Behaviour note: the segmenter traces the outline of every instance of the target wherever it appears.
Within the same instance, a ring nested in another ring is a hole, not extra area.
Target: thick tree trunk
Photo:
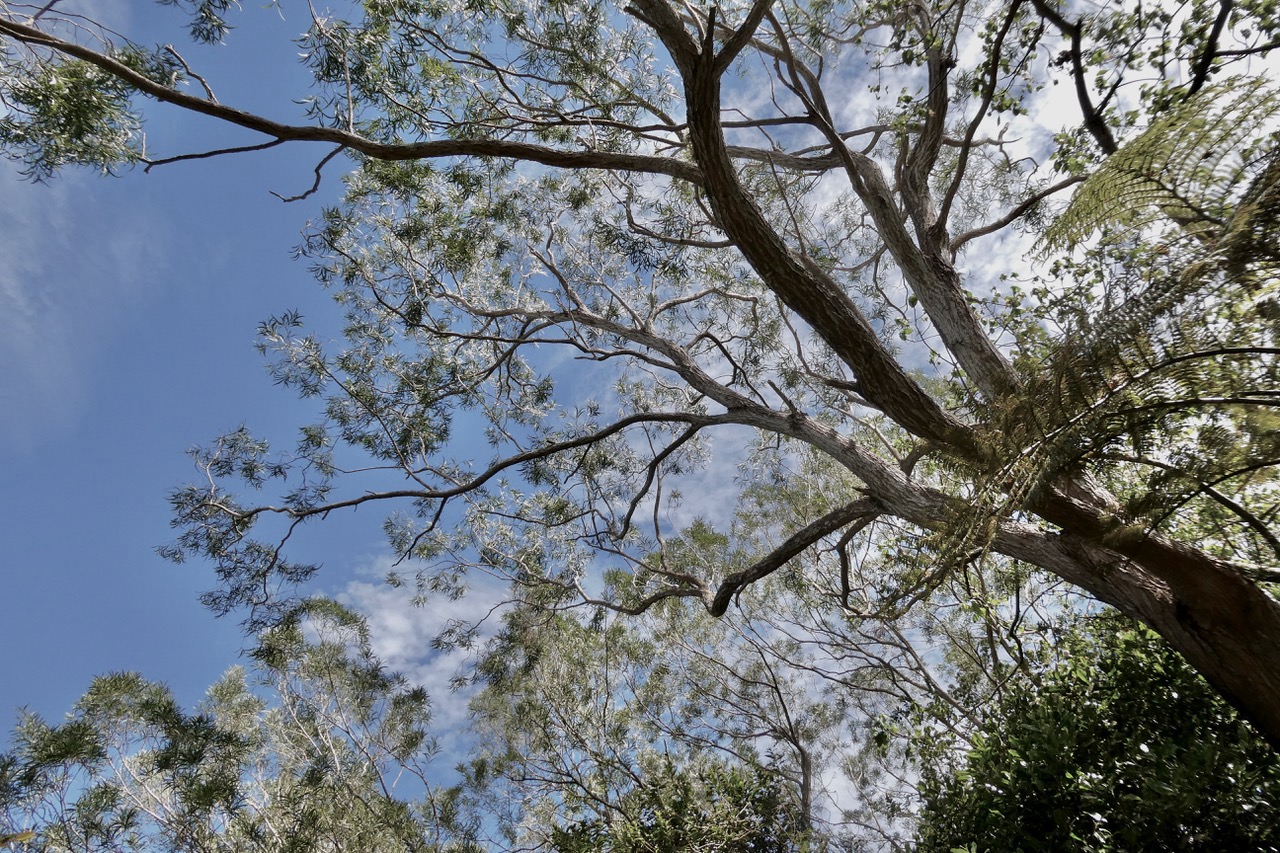
[[[1052,494],[1032,508],[1039,516],[1063,528],[1059,537],[1084,570],[1080,575],[1066,578],[1117,609],[1148,624],[1177,650],[1280,751],[1280,604],[1249,578],[1203,552],[1144,531],[1130,532],[1110,529],[1105,515],[1061,493]]]
[[[1241,578],[1218,575],[1208,577],[1200,584],[1202,592],[1191,598],[1175,597],[1171,605],[1151,613],[1144,612],[1137,614],[1172,645],[1229,701],[1245,716],[1276,749],[1280,751],[1280,609],[1272,598],[1255,585]]]
[[[1052,493],[1027,509],[1064,531],[1058,534],[1030,533],[1027,545],[1034,552],[1036,537],[1057,539],[1044,561],[1030,559],[1159,632],[1276,747],[1280,750],[1280,605],[1255,584],[1206,554],[1147,533],[1117,535],[1112,514],[1064,493]],[[725,71],[711,39],[696,45],[664,2],[637,2],[670,51],[684,78],[692,150],[718,223],[771,290],[814,329],[854,372],[861,393],[908,431],[942,444],[980,469],[989,467],[972,430],[941,409],[880,343],[868,322],[838,284],[791,251],[738,181],[720,126],[720,75]],[[961,312],[951,310],[960,290],[949,262],[930,267],[906,235],[886,186],[860,192],[871,210],[882,195],[885,208],[877,220],[914,290],[924,300],[948,345],[991,397],[1017,392],[1016,378],[967,307]],[[873,496],[904,517],[935,528],[946,513],[924,520],[919,507],[902,507],[910,488],[905,482],[886,491],[869,482]],[[1022,546],[1004,552],[1028,560]],[[865,463],[849,467],[866,480]],[[967,344],[976,335],[986,348]]]

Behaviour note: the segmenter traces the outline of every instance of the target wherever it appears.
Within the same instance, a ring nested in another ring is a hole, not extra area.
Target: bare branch
[[[1218,41],[1235,7],[1235,0],[1219,0],[1219,9],[1209,34],[1193,68],[1191,83],[1186,92],[1186,97],[1190,98],[1200,91],[1209,78],[1213,62],[1217,57]]]
[[[1110,128],[1099,110],[1094,106],[1089,90],[1089,84],[1084,63],[1082,43],[1082,27],[1080,23],[1071,23],[1051,5],[1052,0],[1031,0],[1037,11],[1071,41],[1067,55],[1072,64],[1072,72],[1077,98],[1084,120],[1085,126],[1098,143],[1104,154],[1114,154],[1118,149],[1118,145]]]
[[[276,139],[271,141],[254,145],[232,147],[191,154],[178,155],[171,157],[152,160],[147,158],[142,161],[146,164],[143,171],[148,173],[152,168],[178,162],[211,158],[226,155],[254,152],[265,150],[284,144],[287,140],[281,139]]]
[[[188,63],[172,45],[166,44],[163,48],[166,52],[173,56],[182,66],[188,76],[198,81],[206,93],[208,100],[218,104],[218,100],[205,78],[193,71]]]
[[[344,150],[345,146],[340,145],[320,160],[314,169],[315,179],[312,186],[301,194],[285,197],[275,192],[270,193],[286,203],[304,200],[318,191],[322,178],[322,171],[325,165]]]
[[[967,243],[973,240],[1001,230],[1019,219],[1030,211],[1043,200],[1084,180],[1086,176],[1072,176],[1042,189],[1029,196],[998,219],[979,227],[971,229],[955,236],[950,242],[949,249],[953,254]]]
[[[728,608],[732,598],[747,586],[771,574],[823,538],[863,517],[878,514],[883,509],[871,498],[861,498],[826,514],[793,533],[790,537],[768,555],[747,568],[725,578],[708,605],[708,612],[715,616],[722,616]]]
[[[601,151],[567,151],[529,143],[496,139],[449,139],[412,143],[381,143],[348,131],[330,127],[288,125],[202,98],[194,97],[159,84],[109,56],[48,34],[35,28],[0,18],[0,35],[7,35],[21,42],[50,48],[85,61],[104,70],[155,99],[272,137],[275,141],[309,141],[330,142],[380,160],[397,161],[467,156],[488,156],[509,158],[565,168],[598,168],[666,175],[693,183],[700,183],[698,172],[691,164],[664,157]]]

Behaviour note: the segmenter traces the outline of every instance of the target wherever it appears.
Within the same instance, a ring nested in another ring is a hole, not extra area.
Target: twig
[[[302,200],[307,198],[318,190],[322,179],[322,170],[329,161],[346,149],[346,145],[339,145],[325,156],[314,168],[315,179],[312,186],[302,194],[285,197],[271,190],[271,194],[285,203],[289,203]]]
[[[198,81],[205,91],[210,101],[214,103],[219,103],[219,102],[207,81],[200,75],[192,70],[190,66],[172,45],[166,44],[163,49],[175,58],[182,66],[188,76]]]
[[[142,160],[147,164],[144,169],[144,173],[149,173],[152,168],[156,166],[166,165],[177,162],[210,158],[217,156],[265,150],[282,144],[289,140],[278,138],[271,141],[255,145],[243,146],[219,149],[199,153],[178,155],[157,160]]]

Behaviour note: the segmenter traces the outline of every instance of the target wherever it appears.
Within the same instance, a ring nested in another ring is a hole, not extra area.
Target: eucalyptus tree
[[[469,830],[459,818],[458,791],[433,785],[428,765],[437,748],[427,729],[431,707],[424,691],[385,671],[371,650],[364,620],[332,602],[313,600],[260,638],[249,673],[236,666],[210,688],[204,702],[193,713],[183,710],[167,687],[130,672],[98,677],[65,721],[54,724],[28,713],[17,723],[10,751],[0,756],[0,836],[26,842],[25,850],[74,851],[160,849],[298,851],[338,850],[473,851]]]
[[[861,617],[927,605],[930,592],[974,560],[997,555],[1058,577],[1154,628],[1276,744],[1280,744],[1280,611],[1268,590],[1276,568],[1276,367],[1274,94],[1264,74],[1280,23],[1271,4],[1198,1],[1159,7],[1117,2],[1078,7],[1045,0],[952,3],[726,2],[722,4],[372,0],[329,13],[311,5],[300,53],[316,80],[300,124],[248,113],[216,99],[217,85],[173,47],[151,48],[54,5],[3,4],[0,142],[36,178],[73,163],[110,171],[310,142],[326,144],[315,177],[349,162],[345,200],[311,228],[302,249],[349,310],[348,342],[334,352],[287,315],[262,326],[280,381],[325,401],[323,417],[284,455],[243,429],[195,454],[206,478],[173,496],[179,537],[168,554],[212,560],[221,582],[207,600],[219,613],[242,609],[258,627],[289,611],[290,587],[316,571],[284,548],[297,527],[364,504],[387,506],[389,540],[423,589],[461,590],[469,570],[493,571],[566,606],[582,601],[632,614],[673,598],[690,598],[720,616],[746,587],[818,550],[841,570],[829,607]],[[664,547],[696,516],[732,505],[752,483],[760,448],[810,449],[848,472],[845,488],[773,536],[742,568],[673,566]],[[244,128],[246,143],[228,149],[158,153],[142,118],[151,101]],[[177,0],[198,43],[234,42],[226,0]],[[885,530],[897,531],[901,562],[855,590],[860,558]],[[737,461],[742,475],[700,506],[701,478]],[[274,504],[238,497],[232,484],[271,487],[293,476]],[[628,597],[598,579],[601,568],[633,573]],[[457,442],[485,422],[489,459]],[[1044,124],[1051,106],[1072,116],[1060,128]]]
[[[482,650],[474,672],[481,688],[471,703],[470,733],[478,744],[469,766],[470,795],[486,805],[499,847],[543,849],[559,840],[571,845],[619,838],[613,830],[646,826],[647,808],[661,790],[679,796],[682,806],[669,820],[701,814],[720,782],[749,779],[753,785],[730,790],[768,795],[765,802],[784,806],[786,839],[807,849],[904,849],[910,844],[919,807],[920,752],[910,735],[931,726],[962,754],[1004,696],[1028,689],[1029,678],[1053,662],[1085,604],[1061,584],[993,558],[975,560],[920,595],[919,605],[897,612],[859,612],[863,594],[894,574],[912,544],[910,531],[886,527],[849,575],[832,555],[811,551],[741,591],[733,608],[717,619],[689,600],[663,600],[640,614],[618,614],[601,607],[573,611],[544,585],[527,589],[503,615],[501,628]],[[777,533],[829,509],[828,504],[847,487],[848,474],[820,453],[803,450],[757,454],[754,461],[760,480],[744,494],[743,506],[723,531],[700,519],[664,542],[666,566],[683,571],[742,571],[775,546]],[[627,608],[647,595],[644,581],[628,571],[605,572],[604,597]]]
[[[724,769],[715,764],[692,771],[679,771],[660,765],[657,779],[627,796],[630,815],[624,820],[586,822],[555,833],[553,843],[556,853],[588,853],[596,850],[611,853],[651,853],[692,850],[712,853],[749,850],[767,853],[818,850],[795,831],[794,818],[770,777],[761,777],[737,768]]]
[[[503,628],[488,645],[475,671],[483,687],[470,704],[476,748],[467,773],[473,793],[484,801],[504,843],[522,849],[613,843],[620,850],[655,832],[654,804],[673,798],[678,805],[658,823],[671,823],[670,832],[687,837],[682,846],[651,849],[744,849],[745,836],[818,851],[820,838],[835,834],[826,782],[843,738],[841,713],[806,667],[813,664],[796,644],[739,614],[718,621],[678,601],[663,602],[642,616],[622,618],[599,609],[587,620],[528,599],[506,611]],[[671,540],[672,558],[688,560],[698,551],[721,551],[727,539],[696,523],[685,537]],[[705,838],[697,835],[703,825],[717,829]]]
[[[663,650],[624,623],[590,626],[560,615],[551,625],[513,609],[508,629],[486,663],[486,688],[472,703],[472,725],[478,748],[468,767],[468,780],[474,795],[485,802],[495,825],[494,849],[589,849],[626,825],[641,833],[655,803],[678,791],[681,815],[671,815],[678,832],[696,831],[735,780],[761,780],[780,814],[789,815],[797,830],[802,825],[797,787],[758,746],[766,737],[733,739],[726,720],[715,718],[715,709],[693,708],[694,698],[683,692],[688,672],[668,663]],[[728,831],[731,838],[757,821],[748,799],[728,806],[730,812],[741,810],[743,824]]]

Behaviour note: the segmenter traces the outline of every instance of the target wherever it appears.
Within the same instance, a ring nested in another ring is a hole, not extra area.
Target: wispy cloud
[[[0,394],[6,402],[0,409],[0,427],[8,440],[28,444],[42,431],[65,424],[77,412],[83,393],[84,375],[76,369],[77,356],[87,343],[85,335],[95,331],[86,327],[85,300],[92,300],[96,288],[82,279],[87,265],[71,243],[75,179],[46,186],[22,185],[10,170],[3,175],[6,203],[0,211],[0,253],[6,261],[0,265],[0,360],[6,367],[0,374]]]
[[[479,574],[468,594],[456,602],[442,596],[420,605],[414,604],[410,593],[375,581],[355,580],[348,582],[338,597],[340,601],[362,613],[367,619],[374,651],[387,667],[404,675],[409,682],[425,687],[432,700],[434,730],[437,735],[456,734],[466,727],[471,690],[457,688],[457,676],[465,675],[480,648],[433,648],[433,641],[451,622],[482,623],[477,642],[482,643],[496,632],[500,624],[494,610],[507,596],[507,588],[494,579]],[[361,575],[384,576],[392,566],[392,557],[380,557]]]
[[[90,200],[87,184],[96,178],[70,172],[47,186],[23,183],[11,166],[0,167],[0,191],[6,202],[0,209],[0,377],[0,435],[8,444],[29,447],[66,431],[83,412],[95,358],[130,312],[148,278],[138,272],[155,266],[157,251],[151,248],[128,217],[112,216]]]

